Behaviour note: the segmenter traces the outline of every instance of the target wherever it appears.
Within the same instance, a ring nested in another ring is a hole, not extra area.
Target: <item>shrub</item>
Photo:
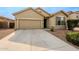
[[[67,42],[68,41],[72,43],[79,46],[79,32],[68,32],[66,35]]]
[[[50,30],[53,31],[54,31],[54,27],[52,26]]]
[[[67,20],[68,29],[71,30],[73,30],[73,28],[78,26],[79,20],[77,20],[73,19],[75,20],[71,19],[69,20]]]

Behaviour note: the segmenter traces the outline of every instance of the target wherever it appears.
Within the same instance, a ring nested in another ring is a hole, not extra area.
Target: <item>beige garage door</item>
[[[28,29],[37,28],[41,28],[41,21],[31,20],[20,20],[19,23],[19,28],[22,29]]]

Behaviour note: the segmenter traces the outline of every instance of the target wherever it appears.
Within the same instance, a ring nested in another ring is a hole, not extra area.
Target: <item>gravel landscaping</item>
[[[0,39],[1,39],[6,36],[15,31],[13,30],[15,29],[0,29]]]
[[[68,30],[55,30],[54,32],[50,31],[46,31],[54,35],[67,43],[79,49],[79,46],[74,45],[66,40],[66,33],[68,32],[72,32]]]

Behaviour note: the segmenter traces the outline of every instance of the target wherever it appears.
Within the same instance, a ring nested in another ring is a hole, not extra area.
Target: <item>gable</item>
[[[66,18],[66,15],[64,13],[60,12],[59,12],[54,16],[65,16]]]
[[[56,17],[65,17],[65,20],[67,20],[67,16],[62,12],[58,12],[54,14],[49,18],[49,26],[56,26]]]
[[[34,10],[46,17],[49,17],[51,15],[42,9],[40,8],[38,8]]]
[[[68,16],[64,13],[60,11],[61,12],[58,12],[52,15],[50,18],[59,17],[61,17],[62,16],[67,18]]]
[[[16,19],[42,19],[44,17],[33,10],[31,9],[28,10],[24,11],[16,15],[15,14]]]

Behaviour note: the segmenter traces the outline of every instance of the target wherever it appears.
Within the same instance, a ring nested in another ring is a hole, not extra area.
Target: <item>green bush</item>
[[[73,28],[78,26],[79,20],[78,18],[78,20],[74,19],[75,20],[71,19],[68,19],[70,20],[67,20],[68,29],[71,30],[73,30]]]
[[[68,32],[66,35],[67,42],[68,41],[72,43],[79,46],[79,32]]]

